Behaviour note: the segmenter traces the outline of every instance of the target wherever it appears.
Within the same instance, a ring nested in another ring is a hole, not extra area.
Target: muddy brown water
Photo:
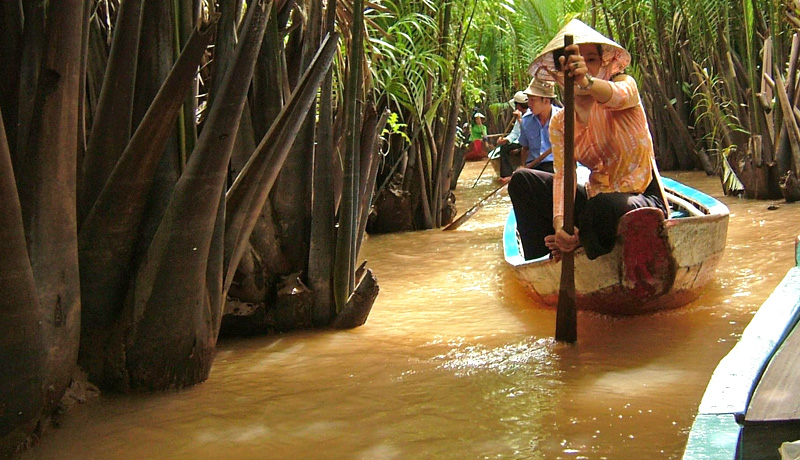
[[[38,444],[19,458],[27,459],[568,459],[677,459],[681,456],[700,401],[712,371],[737,340],[755,312],[793,264],[793,240],[800,232],[800,205],[723,197],[718,179],[699,172],[665,174],[716,197],[730,206],[731,216],[726,251],[715,278],[698,300],[678,310],[621,319],[580,312],[577,346],[554,343],[555,311],[532,303],[504,265],[500,240],[503,220],[511,203],[506,194],[492,201],[456,232],[428,231],[367,237],[362,253],[380,282],[380,293],[365,326],[345,332],[313,331],[258,338],[221,341],[209,380],[191,389],[152,395],[105,396],[70,410],[59,428],[49,430]],[[459,215],[495,187],[489,167],[475,188],[470,188],[484,163],[467,164],[457,188]]]

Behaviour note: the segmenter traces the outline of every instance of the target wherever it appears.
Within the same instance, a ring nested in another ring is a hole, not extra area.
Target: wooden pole
[[[471,188],[474,188],[477,184],[480,178],[490,162],[492,161],[492,158],[490,156],[485,163],[481,171],[477,177]]]
[[[564,212],[563,229],[569,234],[574,234],[575,169],[574,152],[574,122],[575,118],[574,105],[574,76],[569,75],[568,69],[564,68],[564,159],[563,163],[564,175],[563,185],[564,189]],[[577,342],[577,323],[576,300],[574,272],[574,250],[562,254],[562,267],[557,312],[555,337],[557,341],[572,343]],[[564,40],[565,48],[573,43],[573,35],[565,35]],[[566,58],[565,66],[571,53],[565,53]]]
[[[487,136],[487,138],[491,138],[503,136],[507,136],[510,132],[509,130],[511,129],[516,118],[513,114],[512,117],[509,121],[504,132]],[[492,158],[490,156],[487,160],[483,168],[476,179],[472,186],[473,189],[477,184],[479,180]]]
[[[442,229],[445,231],[455,230],[468,220],[484,206],[489,200],[508,186],[508,183],[504,183],[496,188],[461,216]]]

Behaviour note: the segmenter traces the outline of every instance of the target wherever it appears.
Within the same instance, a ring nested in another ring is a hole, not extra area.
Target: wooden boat
[[[495,174],[497,178],[501,177],[501,161],[499,151],[499,146],[489,152],[488,157]],[[518,164],[520,160],[519,157],[521,149],[512,150],[511,157],[512,164]]]
[[[488,154],[489,161],[496,176],[501,178],[500,169],[500,163],[501,163],[499,151],[500,147],[499,146],[491,150]]]
[[[701,401],[688,438],[682,460],[719,459],[761,459],[778,458],[778,452],[784,442],[800,438],[800,394],[790,389],[800,377],[800,284],[800,235],[795,240],[795,264],[756,312],[735,345],[714,370]]]
[[[652,208],[642,208],[628,213],[620,219],[617,242],[611,253],[589,260],[581,248],[575,254],[576,308],[614,315],[628,315],[680,307],[697,298],[705,285],[712,279],[725,247],[729,214],[728,208],[716,199],[669,178],[662,178],[671,210],[670,219],[664,221],[662,213]],[[516,230],[516,219],[512,208],[506,222],[503,239],[505,259],[517,277],[537,302],[551,306],[557,306],[561,269],[561,263],[547,257],[524,261]]]

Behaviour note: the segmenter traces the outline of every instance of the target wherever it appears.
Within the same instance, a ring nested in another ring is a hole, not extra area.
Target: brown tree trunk
[[[362,244],[376,186],[377,173],[381,159],[378,140],[390,113],[386,111],[375,121],[374,107],[370,104],[368,112],[370,112],[369,123],[365,122],[362,126],[362,139],[361,143],[362,167],[364,174],[360,192],[359,211],[356,252],[358,256]]]
[[[225,242],[226,290],[236,278],[234,274],[244,253],[249,250],[249,241],[259,221],[259,215],[263,212],[268,212],[264,207],[280,170],[290,150],[291,140],[295,138],[307,114],[307,109],[312,103],[331,63],[338,39],[338,35],[334,34],[323,45],[319,54],[274,123],[226,195],[227,206],[230,211],[226,220]]]
[[[211,107],[205,126],[183,174],[177,184],[171,200],[143,264],[139,267],[126,311],[135,322],[135,328],[120,335],[126,338],[126,365],[131,386],[158,389],[193,385],[206,379],[211,366],[223,308],[223,210],[228,165],[257,55],[260,48],[270,3],[262,0],[250,5],[243,29],[243,37],[236,50],[236,56],[223,81],[217,104]]]
[[[333,89],[333,71],[329,70],[322,84],[319,100],[319,119],[317,131],[317,143],[314,150],[314,163],[312,192],[311,233],[308,268],[308,283],[312,292],[313,302],[312,320],[316,326],[327,326],[335,314],[335,309],[332,291],[332,277],[335,235],[335,210],[334,171],[338,165],[335,159],[334,138]],[[326,34],[334,31],[337,0],[330,0],[326,6],[325,23]]]
[[[306,115],[306,119],[293,143],[289,154],[277,178],[270,198],[274,212],[275,226],[278,231],[277,235],[281,250],[285,258],[290,264],[290,271],[307,273],[308,253],[310,242],[311,200],[311,182],[313,162],[315,113],[311,111]]]
[[[3,39],[0,43],[0,56],[3,56],[3,64],[0,68],[0,79],[3,83],[0,87],[0,111],[5,115],[5,123],[12,127],[16,127],[19,113],[20,70],[21,65],[23,44],[23,23],[25,18],[21,2],[0,2],[0,28],[3,32]],[[10,151],[17,151],[16,140],[17,136],[16,129],[12,128],[6,134]]]
[[[48,347],[48,360],[43,387],[45,393],[45,408],[52,408],[59,401],[69,382],[76,362],[80,327],[80,299],[78,274],[77,227],[75,208],[76,192],[76,165],[78,114],[78,99],[82,79],[80,73],[83,8],[84,2],[76,0],[64,1],[50,4],[47,17],[47,37],[27,151],[20,158],[22,164],[15,164],[23,217],[33,273],[38,292],[40,320],[44,322],[45,342]]]
[[[4,222],[0,227],[0,252],[3,256],[3,262],[0,266],[0,290],[3,294],[0,304],[0,364],[0,396],[3,402],[3,408],[0,412],[0,457],[6,457],[33,431],[43,408],[43,385],[48,347],[44,338],[44,324],[41,320],[35,282],[26,244],[20,204],[16,187],[8,142],[2,117],[0,113],[0,218]]]
[[[31,124],[36,110],[37,88],[40,76],[42,56],[46,45],[45,16],[45,7],[43,2],[29,2],[23,2],[25,25],[23,34],[22,53],[19,71],[19,92],[17,101],[19,106],[16,116],[16,124],[12,125],[7,122],[7,129],[10,133],[9,142],[16,137],[16,144],[10,144],[13,164],[20,164],[20,159],[28,150],[28,140],[31,135]],[[14,113],[13,107],[10,113]],[[13,116],[9,120],[13,120]]]
[[[130,139],[138,52],[141,27],[143,0],[126,0],[120,4],[119,15],[112,41],[111,51],[101,93],[97,112],[95,116],[83,165],[81,194],[78,205],[78,221],[80,226],[106,183]]]
[[[109,346],[109,336],[118,320],[127,323],[130,319],[119,317],[123,303],[123,298],[133,275],[136,261],[134,255],[152,186],[153,178],[165,145],[171,134],[182,105],[182,95],[188,91],[205,49],[212,35],[211,29],[194,35],[163,85],[111,175],[106,186],[87,215],[79,234],[81,266],[81,288],[84,300],[81,351],[81,364],[96,384],[106,386],[118,385],[116,381],[124,372],[123,347]]]
[[[134,105],[133,120],[134,132],[139,125],[173,66],[178,52],[175,48],[175,25],[173,19],[173,2],[159,1],[146,1],[144,6],[141,37],[138,61]],[[155,172],[145,208],[144,218],[141,228],[137,254],[143,254],[149,246],[160,222],[172,192],[179,177],[183,166],[181,160],[177,129],[173,128]]]
[[[762,151],[761,150],[762,144],[760,136],[754,135],[746,142],[741,142],[736,151],[729,156],[729,162],[733,170],[741,181],[745,188],[744,197],[754,199],[763,199],[774,198],[770,185],[770,166],[763,163]]]
[[[278,29],[277,16],[278,12],[274,7],[267,26],[263,45],[259,56],[253,82],[253,88],[250,105],[252,124],[256,143],[260,142],[266,134],[271,124],[277,117],[284,104],[283,90],[285,78],[281,64],[283,48]]]

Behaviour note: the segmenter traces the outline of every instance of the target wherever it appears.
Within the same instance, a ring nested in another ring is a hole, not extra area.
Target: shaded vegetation
[[[357,251],[342,256],[336,246],[358,247],[360,217],[369,206],[370,175],[353,173],[375,157],[379,122],[374,106],[357,106],[346,116],[340,82],[351,77],[349,100],[364,100],[365,87],[359,67],[364,47],[348,39],[365,26],[360,18],[347,16],[348,8],[363,6],[329,2],[327,12],[319,2],[222,1],[217,4],[190,1],[104,0],[93,2],[5,2],[0,12],[8,52],[0,101],[0,152],[4,258],[0,268],[0,284],[7,295],[0,305],[0,453],[6,454],[22,446],[32,433],[41,431],[67,388],[79,363],[93,383],[107,390],[160,389],[190,386],[208,378],[221,325],[248,286],[260,293],[257,301],[270,315],[248,317],[249,329],[262,331],[312,326],[347,328],[363,325],[378,289],[369,269],[356,270]],[[315,287],[314,297],[276,288],[288,280]],[[327,208],[328,220],[311,222],[311,209]],[[338,178],[349,177],[343,192],[331,193]],[[341,211],[346,206],[353,224],[345,226]],[[333,297],[334,279],[347,280]],[[311,252],[312,226],[319,235]]]

